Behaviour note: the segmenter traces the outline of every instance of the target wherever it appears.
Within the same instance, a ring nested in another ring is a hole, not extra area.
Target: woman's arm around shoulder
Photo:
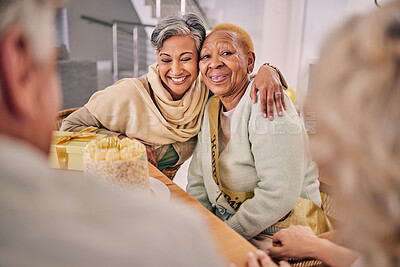
[[[283,109],[286,110],[286,105],[285,100],[283,96],[283,90],[287,88],[287,84],[286,81],[281,73],[278,68],[275,67],[268,63],[264,63],[259,69],[257,74],[254,79],[251,89],[250,96],[254,105],[257,101],[257,91],[261,92],[260,93],[260,102],[262,115],[272,121],[274,118],[274,103],[275,103],[279,116],[283,116]]]

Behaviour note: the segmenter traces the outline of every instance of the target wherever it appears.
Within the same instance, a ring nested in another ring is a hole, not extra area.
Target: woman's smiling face
[[[200,55],[199,67],[204,79],[204,81],[208,88],[214,93],[221,96],[228,96],[241,90],[246,86],[249,81],[248,74],[248,62],[249,64],[248,54],[243,48],[237,38],[238,38],[235,33],[222,31],[218,31],[209,35],[204,42]]]
[[[159,68],[159,74],[164,85],[171,95],[174,100],[181,99],[185,93],[191,86],[197,78],[199,70],[198,67],[198,52],[193,38],[189,36],[172,36],[164,41],[162,46],[157,55],[157,60]]]

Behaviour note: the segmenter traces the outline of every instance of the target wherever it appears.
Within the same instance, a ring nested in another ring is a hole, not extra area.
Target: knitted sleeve
[[[211,204],[208,198],[208,195],[205,187],[204,180],[202,164],[202,155],[201,151],[203,151],[202,145],[204,145],[202,141],[202,131],[200,130],[198,137],[198,141],[191,161],[188,172],[188,184],[186,190],[189,194],[197,200],[204,206],[211,211],[213,209]]]
[[[306,150],[304,146],[304,135],[306,135],[304,127],[293,105],[289,104],[287,109],[282,117],[276,116],[274,121],[270,121],[262,117],[259,107],[257,105],[253,105],[248,126],[249,136],[249,141],[254,159],[254,166],[257,174],[258,180],[257,186],[254,190],[254,197],[245,201],[237,212],[226,223],[243,236],[248,239],[252,238],[282,218],[294,207],[300,196],[305,170]],[[285,95],[287,103],[291,103],[291,100]],[[276,107],[273,112],[276,113]]]

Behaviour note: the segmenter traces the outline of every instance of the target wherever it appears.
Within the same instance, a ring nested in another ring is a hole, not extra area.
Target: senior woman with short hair
[[[199,53],[206,34],[206,30],[200,18],[193,14],[182,15],[178,14],[166,18],[157,25],[151,36],[151,44],[155,50],[157,57],[157,63],[149,66],[148,73],[139,78],[122,79],[104,90],[95,93],[90,99],[88,103],[65,119],[61,127],[63,131],[79,131],[90,125],[100,128],[97,132],[113,136],[135,138],[146,144],[149,161],[162,170],[167,167],[178,166],[192,155],[196,142],[196,136],[200,128],[204,108],[209,96],[209,91],[205,86],[199,74],[198,63]],[[259,83],[271,83],[273,72],[263,71]],[[277,89],[270,86],[269,91]],[[268,91],[262,93],[268,95]]]
[[[220,24],[215,27],[205,41],[201,50],[199,67],[205,83],[215,95],[207,103],[197,145],[189,168],[187,192],[240,234],[258,247],[264,248],[264,234],[272,234],[286,224],[286,218],[292,214],[301,199],[311,207],[322,212],[319,207],[321,203],[317,169],[308,152],[308,137],[304,126],[288,96],[284,93],[288,107],[282,117],[278,117],[273,121],[263,119],[260,109],[253,105],[249,97],[251,85],[249,74],[254,70],[255,57],[252,40],[245,30],[231,24]],[[325,232],[327,228],[326,222],[319,222],[321,227],[318,231]]]

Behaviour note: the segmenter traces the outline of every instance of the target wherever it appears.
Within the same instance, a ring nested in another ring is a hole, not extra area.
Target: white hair
[[[32,46],[33,52],[35,59],[41,62],[47,59],[50,55],[52,48],[55,44],[55,31],[54,24],[55,8],[61,6],[61,1],[57,0],[0,0],[0,39],[6,29],[12,25],[16,25],[20,26],[27,36]]]

